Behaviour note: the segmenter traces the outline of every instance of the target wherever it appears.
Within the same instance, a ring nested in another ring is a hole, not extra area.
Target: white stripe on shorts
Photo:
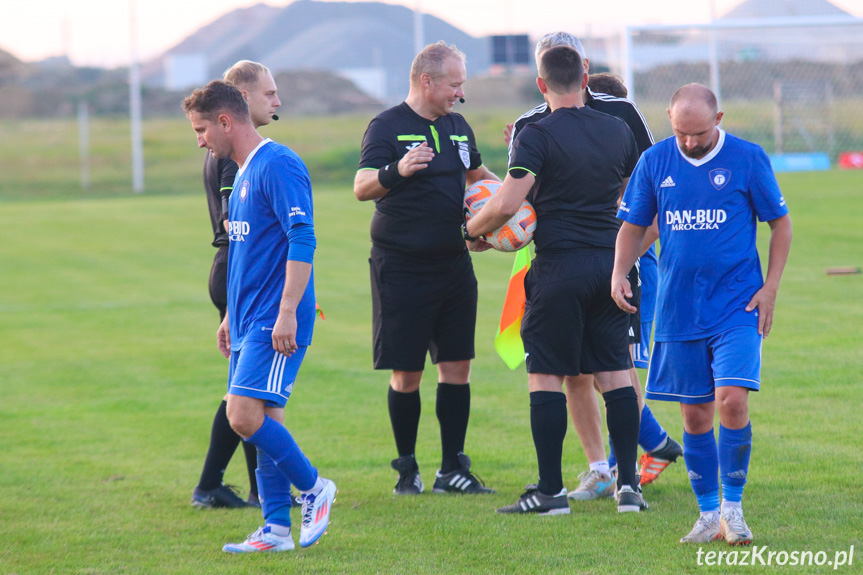
[[[286,356],[285,356],[275,351],[267,384],[267,391],[273,393],[279,393],[281,386],[282,377]]]

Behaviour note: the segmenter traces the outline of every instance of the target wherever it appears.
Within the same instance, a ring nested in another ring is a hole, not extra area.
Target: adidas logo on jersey
[[[671,176],[669,176],[661,183],[660,187],[662,188],[671,187],[675,187],[676,185]]]

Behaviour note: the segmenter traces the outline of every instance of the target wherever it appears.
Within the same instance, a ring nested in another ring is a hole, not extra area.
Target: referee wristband
[[[399,174],[398,165],[398,160],[385,166],[378,171],[378,179],[381,186],[388,190],[393,188],[405,178]]]
[[[468,242],[472,243],[478,240],[480,238],[476,238],[469,235],[467,231],[467,222],[462,223],[462,232],[464,240]]]

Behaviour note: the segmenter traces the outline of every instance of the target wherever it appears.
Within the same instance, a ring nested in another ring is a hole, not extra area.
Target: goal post
[[[809,16],[760,19],[719,19],[706,24],[636,26],[627,28],[621,38],[621,71],[632,99],[637,101],[657,139],[671,134],[665,110],[672,93],[685,83],[696,82],[710,86],[716,94],[726,115],[722,123],[729,131],[760,144],[770,153],[825,153],[834,162],[843,151],[863,150],[863,19],[850,16]]]

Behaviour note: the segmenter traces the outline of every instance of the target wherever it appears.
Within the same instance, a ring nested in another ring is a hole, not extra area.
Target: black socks
[[[530,393],[530,415],[531,429],[536,450],[539,473],[539,491],[547,495],[557,495],[563,488],[561,463],[562,457],[562,448],[568,425],[565,394],[561,392],[536,391]]]

